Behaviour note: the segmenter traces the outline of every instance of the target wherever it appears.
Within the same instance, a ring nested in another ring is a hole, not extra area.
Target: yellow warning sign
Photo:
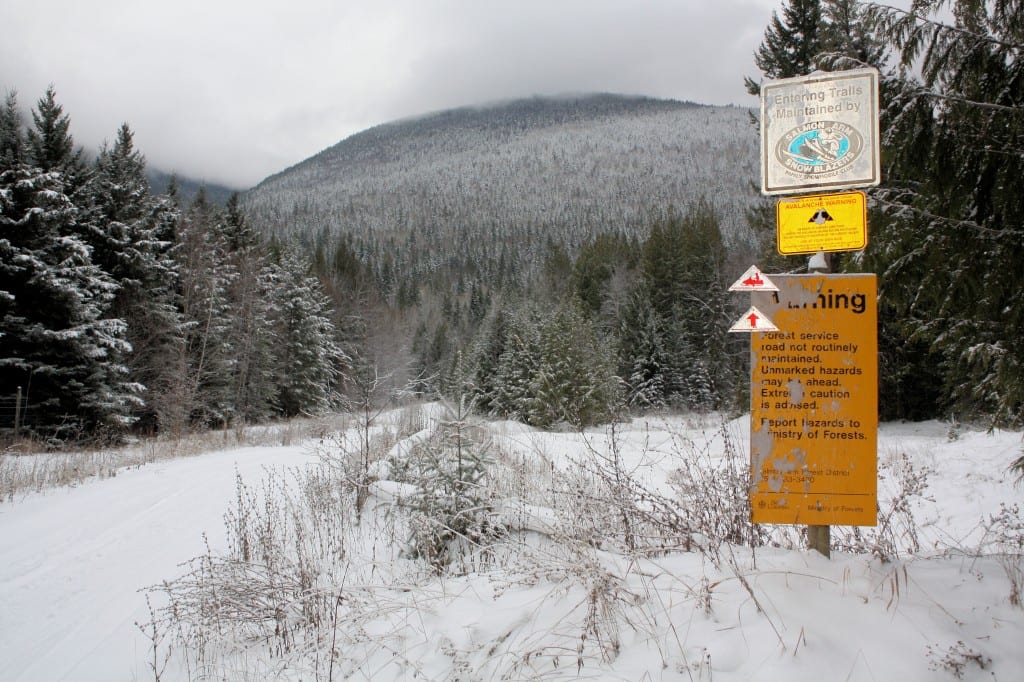
[[[875,275],[772,275],[780,291],[751,293],[752,302],[774,321],[779,331],[752,335],[751,428],[751,494],[752,520],[756,523],[871,526],[877,523],[877,381],[878,369],[876,279]]]
[[[782,199],[777,204],[777,249],[782,256],[823,252],[861,250],[867,246],[867,231],[866,198],[864,192],[845,192],[841,193],[811,195]]]

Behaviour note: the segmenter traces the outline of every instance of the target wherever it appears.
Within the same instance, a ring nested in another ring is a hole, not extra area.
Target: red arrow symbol
[[[729,329],[730,332],[753,332],[772,331],[777,329],[772,320],[761,311],[755,307],[751,306]]]
[[[759,272],[756,272],[753,276],[743,280],[741,284],[748,286],[756,286],[764,284]]]

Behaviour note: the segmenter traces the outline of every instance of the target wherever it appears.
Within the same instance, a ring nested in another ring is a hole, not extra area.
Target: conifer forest
[[[765,80],[871,65],[881,73],[882,184],[869,190],[869,244],[864,251],[832,255],[832,270],[879,274],[880,417],[885,420],[943,418],[1019,426],[1024,418],[1024,290],[1019,277],[1024,254],[1024,3],[1020,0],[916,0],[909,11],[854,0],[785,0],[753,53],[760,74],[736,74],[751,93],[749,109],[605,94],[529,99],[446,111],[371,127],[221,203],[201,192],[185,201],[174,182],[156,188],[126,122],[100,150],[84,150],[73,141],[74,113],[61,106],[58,83],[41,94],[7,92],[0,111],[0,439],[32,438],[51,446],[237,426],[418,396],[467,398],[476,411],[538,426],[578,428],[646,410],[746,411],[748,403],[749,341],[726,331],[746,306],[726,289],[752,262],[767,272],[801,272],[807,259],[776,254],[774,205],[758,193],[757,94]]]

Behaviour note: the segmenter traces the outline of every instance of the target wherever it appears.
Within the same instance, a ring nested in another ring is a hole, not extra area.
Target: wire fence
[[[17,435],[21,429],[33,424],[36,411],[34,406],[28,404],[23,395],[19,392],[14,395],[6,396],[0,396],[0,431]]]

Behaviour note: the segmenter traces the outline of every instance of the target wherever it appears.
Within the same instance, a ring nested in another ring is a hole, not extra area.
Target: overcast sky
[[[743,89],[743,76],[758,74],[752,57],[778,0],[380,0],[1,0],[0,11],[0,92],[16,91],[22,111],[28,112],[51,83],[71,120],[74,141],[90,149],[112,139],[121,123],[128,122],[150,166],[244,189],[354,133],[377,124],[452,107],[527,96],[601,91],[689,100],[709,104],[758,105]]]

